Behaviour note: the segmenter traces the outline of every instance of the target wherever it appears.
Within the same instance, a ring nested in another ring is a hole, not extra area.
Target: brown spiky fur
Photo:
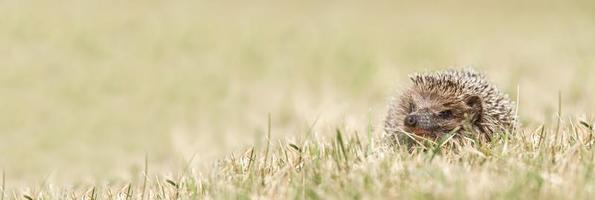
[[[409,76],[414,85],[403,92],[391,101],[385,124],[385,132],[400,139],[404,133],[413,133],[418,136],[436,138],[450,132],[461,134],[473,133],[482,135],[489,140],[493,134],[512,130],[516,123],[516,117],[513,102],[493,85],[487,81],[485,76],[470,69],[462,70],[446,70],[433,73],[416,74]],[[436,120],[431,119],[429,123],[432,128],[431,131],[412,128],[404,125],[404,118],[419,108],[417,104],[423,107],[428,116],[436,118]],[[449,109],[450,118],[438,118],[440,111]]]

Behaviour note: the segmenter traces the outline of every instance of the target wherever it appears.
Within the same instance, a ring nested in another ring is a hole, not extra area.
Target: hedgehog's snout
[[[431,117],[427,115],[423,114],[415,113],[413,113],[405,117],[404,121],[404,125],[410,128],[419,128],[428,130],[431,129],[432,125],[431,121]]]

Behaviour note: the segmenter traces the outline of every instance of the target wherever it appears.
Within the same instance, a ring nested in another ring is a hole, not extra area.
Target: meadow
[[[595,2],[584,0],[562,1],[452,1],[430,2],[396,1],[225,1],[157,0],[137,1],[9,0],[0,2],[0,167],[2,176],[0,200],[13,199],[589,199],[595,196],[595,153],[594,146],[595,80]],[[460,67],[472,67],[487,74],[491,81],[517,102],[522,127],[489,143],[470,142],[459,145],[431,143],[412,152],[384,143],[382,127],[389,97],[409,85],[408,73]]]

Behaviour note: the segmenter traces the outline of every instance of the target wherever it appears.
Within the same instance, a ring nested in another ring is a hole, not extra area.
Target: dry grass
[[[180,197],[238,198],[242,197],[369,198],[394,197],[409,198],[585,198],[594,195],[592,134],[587,126],[593,126],[595,75],[595,38],[595,4],[587,0],[567,1],[432,2],[376,1],[371,2],[339,1],[234,2],[230,1],[73,1],[69,0],[43,1],[14,0],[0,2],[0,168],[5,169],[3,198],[56,198],[92,196],[126,199],[124,194],[131,193],[135,198]],[[503,90],[519,101],[519,111],[523,126],[508,138],[489,144],[470,144],[434,153],[437,148],[410,153],[381,146],[381,128],[387,98],[394,90],[406,86],[409,72],[468,65],[479,67]],[[266,141],[268,113],[274,130]],[[337,140],[336,129],[343,131],[343,143]],[[149,177],[142,176],[147,165]]]
[[[293,142],[285,140],[267,140],[263,146],[255,146],[240,154],[232,154],[214,164],[208,171],[198,171],[188,168],[179,171],[177,175],[169,177],[147,172],[145,178],[127,183],[56,189],[49,183],[38,188],[8,195],[18,199],[20,194],[36,199],[210,199],[276,199],[281,198],[304,199],[462,199],[588,199],[595,194],[595,183],[593,175],[595,163],[595,135],[591,124],[572,121],[561,121],[560,129],[543,127],[530,131],[522,131],[509,135],[504,135],[490,143],[483,143],[470,140],[461,144],[445,142],[418,147],[412,151],[400,147],[386,144],[382,138],[372,137],[373,132],[344,134],[337,130],[335,137],[326,138],[306,135],[302,138]],[[145,163],[145,173],[150,167]]]

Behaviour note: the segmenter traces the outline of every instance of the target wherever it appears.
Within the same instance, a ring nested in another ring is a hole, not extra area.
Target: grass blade
[[[148,173],[148,154],[149,153],[145,154],[144,171],[144,177],[141,198],[143,200],[145,199],[145,194],[147,185]]]
[[[342,153],[345,161],[345,165],[349,168],[349,160],[348,156],[346,152],[346,150],[343,139],[341,132],[338,128],[336,131],[337,135],[336,138]]]
[[[0,198],[0,200],[4,200],[5,192],[5,185],[6,187],[5,182],[6,184],[5,179],[5,171],[3,168],[2,175],[2,183],[1,188],[2,186],[2,191],[0,195],[1,195]]]
[[[269,155],[270,144],[271,136],[271,126],[272,128],[271,121],[271,114],[269,113],[268,117],[268,121],[267,138],[267,144],[266,148],[265,153],[264,167],[268,167],[267,166]]]

